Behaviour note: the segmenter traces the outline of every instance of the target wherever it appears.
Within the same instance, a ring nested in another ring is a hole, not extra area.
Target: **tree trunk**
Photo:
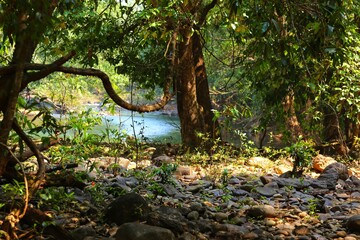
[[[285,114],[285,122],[286,128],[289,132],[290,134],[290,138],[291,142],[295,142],[297,141],[299,136],[303,136],[303,132],[300,124],[297,117],[294,105],[295,101],[294,102],[294,97],[292,93],[291,93],[286,96],[284,101],[283,102],[283,107]]]
[[[202,142],[203,138],[198,135],[203,133],[205,138],[214,139],[219,136],[218,125],[214,118],[212,110],[207,77],[200,38],[195,31],[191,36],[185,37],[183,41],[179,44],[179,54],[176,69],[176,78],[177,104],[181,127],[181,132],[182,142],[185,147],[193,148],[198,147],[207,147],[208,144]]]

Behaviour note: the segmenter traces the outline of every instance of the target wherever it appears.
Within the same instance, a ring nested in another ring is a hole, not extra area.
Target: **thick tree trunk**
[[[323,132],[324,136],[324,141],[328,142],[329,143],[339,143],[335,145],[333,150],[338,154],[341,155],[347,155],[349,151],[346,142],[344,138],[343,132],[340,125],[339,118],[335,110],[329,107],[325,107],[324,112],[324,117],[323,122],[324,128]]]
[[[218,126],[216,121],[212,118],[214,117],[212,110],[207,77],[202,51],[202,45],[199,37],[195,32],[179,44],[179,54],[176,69],[177,74],[176,79],[177,101],[178,111],[180,119],[182,142],[185,147],[193,148],[198,147],[208,147],[208,143],[203,143],[199,134],[203,134],[207,138],[214,139],[219,136]]]
[[[301,134],[303,137],[303,133],[302,128],[298,120],[295,109],[294,105],[295,103],[293,94],[288,94],[283,102],[283,107],[285,114],[285,122],[286,128],[289,132],[290,134],[290,138],[291,142],[296,142]]]
[[[210,96],[209,85],[206,70],[204,58],[202,49],[203,49],[199,34],[193,34],[193,46],[194,62],[196,79],[196,83],[197,99],[199,104],[202,108],[204,119],[204,129],[211,139],[216,139],[221,137],[220,134],[218,119],[214,119],[214,114],[212,110],[211,100]]]

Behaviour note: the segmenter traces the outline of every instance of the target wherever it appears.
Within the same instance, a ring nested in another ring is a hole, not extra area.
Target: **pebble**
[[[214,214],[214,218],[217,220],[215,221],[222,222],[228,219],[228,214],[226,213],[218,212]]]
[[[360,227],[360,215],[358,215],[360,192],[355,183],[359,178],[352,177],[344,181],[337,181],[336,187],[342,189],[315,188],[335,185],[326,183],[326,178],[322,177],[322,184],[310,184],[317,180],[318,175],[309,176],[303,179],[291,178],[280,178],[276,175],[268,174],[259,178],[242,174],[230,175],[226,188],[216,182],[198,178],[194,181],[185,181],[184,178],[196,171],[187,166],[177,170],[181,176],[172,192],[165,195],[157,194],[157,198],[148,202],[155,208],[159,206],[166,205],[179,210],[184,220],[170,224],[176,225],[189,224],[189,229],[198,228],[198,233],[186,234],[182,232],[177,234],[182,240],[203,239],[211,239],[210,232],[220,239],[235,239],[232,234],[236,233],[242,239],[275,239],[288,240],[292,239],[305,240],[315,239],[320,240],[332,239],[343,240],[353,240],[360,239],[359,233]],[[116,182],[103,180],[106,185],[117,184],[126,186],[128,191],[137,190],[150,195],[155,193],[142,186],[143,182],[133,177],[118,177],[112,177]],[[75,192],[75,199],[81,199],[81,192]],[[316,207],[315,211],[310,213],[309,207]],[[174,193],[183,196],[175,199]],[[258,169],[256,161],[252,163]],[[77,225],[83,225],[78,220]],[[226,200],[223,196],[229,196]]]
[[[306,226],[300,225],[302,226],[296,226],[294,230],[293,231],[294,234],[297,235],[307,235],[309,232],[309,228]]]
[[[343,239],[346,240],[358,240],[360,239],[352,236],[347,236]]]
[[[250,233],[245,233],[242,237],[242,239],[257,239],[258,237],[258,235],[257,234],[253,232],[248,232]]]
[[[266,226],[275,226],[276,225],[276,221],[272,220],[274,219],[267,219],[269,218],[265,219],[264,223],[265,223]]]
[[[347,235],[348,234],[344,231],[337,231],[336,234],[338,237],[346,237]]]

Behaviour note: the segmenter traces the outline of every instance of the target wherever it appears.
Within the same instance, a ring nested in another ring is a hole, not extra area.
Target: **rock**
[[[268,226],[275,226],[276,224],[276,222],[274,220],[267,218],[264,220],[265,225]]]
[[[197,202],[191,202],[190,205],[190,209],[194,211],[203,212],[204,212],[205,209],[201,203]]]
[[[360,179],[353,175],[353,176],[350,177],[350,179],[355,186],[360,187]]]
[[[293,231],[294,234],[297,235],[305,235],[309,234],[309,228],[307,226],[301,225],[300,226],[296,226],[294,230]]]
[[[348,234],[344,231],[337,231],[336,234],[338,237],[346,237],[347,235]]]
[[[75,229],[71,232],[72,236],[76,239],[83,239],[88,236],[92,236],[96,235],[96,233],[92,226],[86,225],[82,226],[81,226]]]
[[[155,166],[160,167],[162,164],[167,163],[167,164],[170,163],[174,163],[174,159],[170,157],[165,154],[161,154],[163,155],[160,155],[152,159],[153,162]]]
[[[351,192],[350,198],[353,199],[360,199],[360,192],[353,192],[352,194]]]
[[[163,189],[168,196],[174,197],[176,195],[180,196],[182,194],[171,184],[160,184],[158,185],[162,186]]]
[[[199,217],[199,212],[195,211],[191,211],[191,212],[187,214],[187,219],[192,220],[197,220]]]
[[[318,178],[314,180],[311,184],[311,186],[315,188],[332,189],[332,190],[336,188],[336,186],[337,182],[340,177],[338,170],[334,167],[329,167],[332,165],[329,165],[326,170],[323,171]]]
[[[196,236],[195,236],[188,232],[184,232],[183,234],[178,237],[178,240],[195,240],[197,239]]]
[[[261,195],[267,197],[271,197],[277,193],[273,188],[268,187],[264,186],[265,187],[259,187],[255,188],[256,192],[257,192]]]
[[[270,205],[259,205],[261,206],[256,206],[249,208],[246,212],[246,216],[249,217],[253,218],[262,219],[268,217],[275,217],[276,215],[274,207]]]
[[[358,238],[351,236],[347,236],[343,239],[346,240],[358,240]]]
[[[260,181],[265,185],[269,183],[273,182],[274,177],[270,176],[260,176]]]
[[[222,222],[228,219],[228,214],[220,212],[218,212],[214,214],[214,218],[217,220],[215,221]]]
[[[300,190],[309,187],[311,183],[312,182],[306,179],[288,178],[282,178],[278,177],[280,178],[274,178],[273,181],[275,181],[279,186],[280,187],[292,187],[298,190]]]
[[[169,229],[173,232],[176,233],[182,233],[187,231],[188,227],[188,222],[185,217],[181,214],[179,210],[174,208],[163,206],[161,206],[161,207],[154,211],[149,213],[146,220],[149,224]]]
[[[189,185],[191,186],[187,186],[186,190],[192,193],[196,193],[203,189],[204,187],[201,185]]]
[[[239,184],[242,182],[237,178],[235,177],[231,177],[228,181],[228,184],[234,185]]]
[[[312,161],[312,165],[315,170],[319,172],[323,172],[326,167],[331,164],[336,162],[336,160],[331,157],[328,157],[321,154],[315,156]]]
[[[193,174],[193,171],[191,167],[190,166],[186,166],[180,165],[182,166],[178,166],[174,174],[178,176],[191,175]]]
[[[346,225],[347,229],[352,232],[355,232],[360,233],[360,215],[355,215],[351,217],[347,220]]]
[[[257,239],[259,237],[256,233],[252,232],[248,232],[250,233],[245,233],[242,237],[242,239]]]
[[[322,174],[327,174],[329,172],[334,172],[335,169],[338,174],[339,179],[346,180],[348,177],[349,179],[349,171],[348,167],[344,164],[342,163],[336,162],[327,166],[324,170]],[[321,176],[320,174],[319,179]]]
[[[147,203],[143,197],[135,193],[129,193],[119,197],[111,203],[108,206],[105,211],[104,218],[106,222],[113,223],[120,225],[124,223],[131,222],[144,219],[146,215],[151,211]]]
[[[233,195],[236,196],[248,196],[251,194],[247,191],[242,189],[234,189],[232,192]]]
[[[274,164],[274,162],[267,158],[261,157],[251,157],[246,161],[247,165],[252,166],[264,168],[269,168],[273,166]]]
[[[115,240],[175,240],[175,236],[174,235],[170,230],[163,228],[155,226],[152,226],[135,222],[131,223],[126,223],[121,225],[115,235]]]
[[[125,181],[126,185],[132,188],[133,188],[139,185],[139,180],[137,178],[133,177],[127,177],[129,178],[125,178]]]
[[[227,238],[230,239],[241,239],[240,237],[245,234],[249,232],[249,230],[247,230],[245,226],[239,226],[231,224],[215,224],[213,227],[215,232],[223,232],[229,235],[225,235],[233,238]],[[221,238],[219,239],[223,239],[225,238]],[[217,236],[219,236],[218,233]]]

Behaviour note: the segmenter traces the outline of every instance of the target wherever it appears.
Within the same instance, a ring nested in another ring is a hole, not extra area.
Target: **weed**
[[[167,163],[163,163],[160,167],[153,170],[152,175],[155,177],[159,178],[159,181],[162,183],[172,183],[172,176],[173,174],[176,170],[178,166],[177,164]]]

